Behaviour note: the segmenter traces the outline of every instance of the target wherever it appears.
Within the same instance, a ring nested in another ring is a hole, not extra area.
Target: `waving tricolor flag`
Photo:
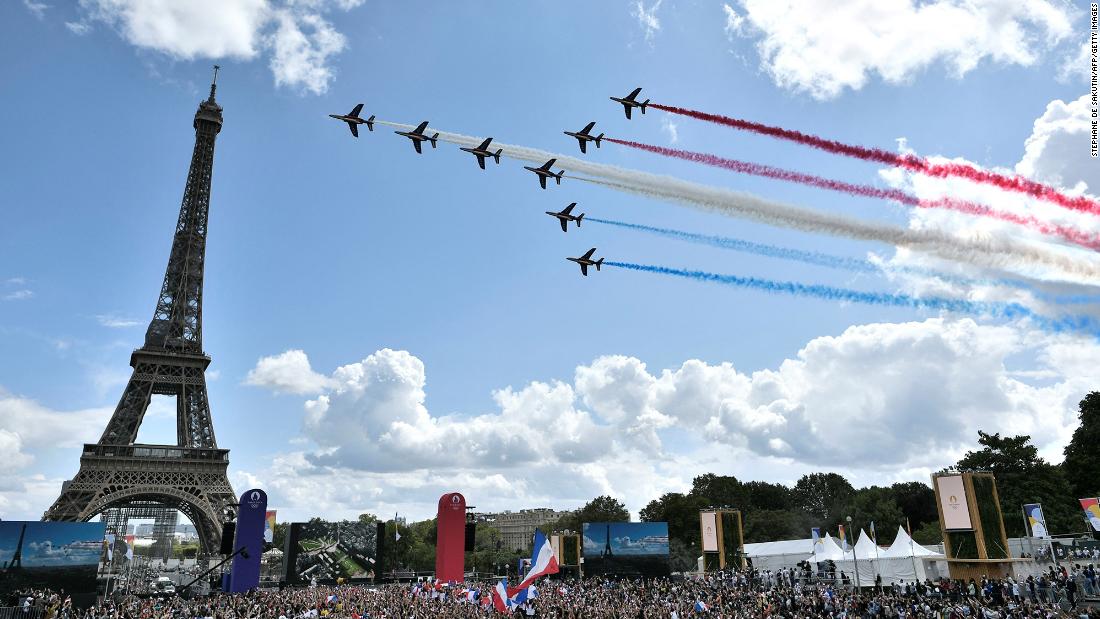
[[[498,612],[510,612],[509,597],[507,591],[507,580],[502,580],[495,586],[492,592],[492,599],[494,607]]]
[[[534,537],[534,549],[531,561],[531,569],[523,579],[516,587],[508,589],[508,593],[513,595],[517,592],[526,588],[540,577],[558,572],[559,568],[557,559],[549,541],[542,532],[536,529]]]

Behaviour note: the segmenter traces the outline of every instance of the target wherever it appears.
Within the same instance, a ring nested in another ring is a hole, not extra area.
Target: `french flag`
[[[701,601],[697,601],[694,606],[694,610],[697,612],[705,612],[709,610],[709,607],[705,603]]]
[[[558,573],[559,569],[558,562],[549,541],[542,532],[536,529],[534,537],[534,549],[531,561],[531,569],[519,584],[513,588],[507,589],[513,595],[520,590],[525,589],[539,578],[545,575]]]
[[[480,594],[480,590],[473,589],[466,592],[466,599],[472,603],[476,603]]]
[[[507,590],[507,580],[501,580],[493,589],[492,593],[493,607],[499,612],[510,612],[511,608],[509,602],[510,602]]]

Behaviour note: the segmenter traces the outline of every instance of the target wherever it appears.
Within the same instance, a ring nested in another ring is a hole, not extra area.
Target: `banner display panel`
[[[652,577],[670,574],[667,522],[615,522],[611,523],[583,523],[583,539],[584,573],[586,577],[603,575],[640,576]]]
[[[962,475],[952,475],[935,477],[940,503],[940,509],[944,519],[944,526],[946,530],[973,530],[969,509],[967,503]]]
[[[702,550],[705,552],[719,552],[718,542],[717,521],[715,512],[700,512],[700,520],[702,544]]]

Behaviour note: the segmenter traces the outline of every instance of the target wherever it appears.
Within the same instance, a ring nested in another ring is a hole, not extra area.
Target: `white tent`
[[[827,534],[822,537],[813,554],[807,560],[812,563],[814,563],[831,560],[835,562],[843,560],[845,553],[832,537]]]
[[[854,551],[856,559],[861,560],[874,560],[880,558],[884,551],[877,548],[876,544],[872,541],[865,531],[861,530],[859,538],[854,547]]]
[[[940,553],[935,552],[915,543],[907,533],[903,527],[899,526],[898,532],[894,541],[891,545],[883,554],[884,557],[943,557]]]

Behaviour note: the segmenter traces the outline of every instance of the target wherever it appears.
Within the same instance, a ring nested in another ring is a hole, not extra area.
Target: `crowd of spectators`
[[[767,618],[772,619],[956,619],[1077,618],[1100,619],[1100,609],[1081,603],[1080,593],[1096,592],[1095,571],[1085,568],[1053,569],[1023,580],[985,578],[966,581],[939,580],[869,587],[860,591],[832,582],[806,581],[799,570],[719,572],[696,578],[541,580],[536,598],[514,609],[513,615],[553,619],[681,619],[704,617],[731,619]],[[123,596],[86,609],[75,608],[63,593],[33,591],[21,593],[15,607],[29,619],[313,619],[482,619],[496,615],[492,602],[492,582],[469,587],[439,584],[399,584],[379,586],[349,585],[260,590],[244,594],[216,594],[205,598]]]

